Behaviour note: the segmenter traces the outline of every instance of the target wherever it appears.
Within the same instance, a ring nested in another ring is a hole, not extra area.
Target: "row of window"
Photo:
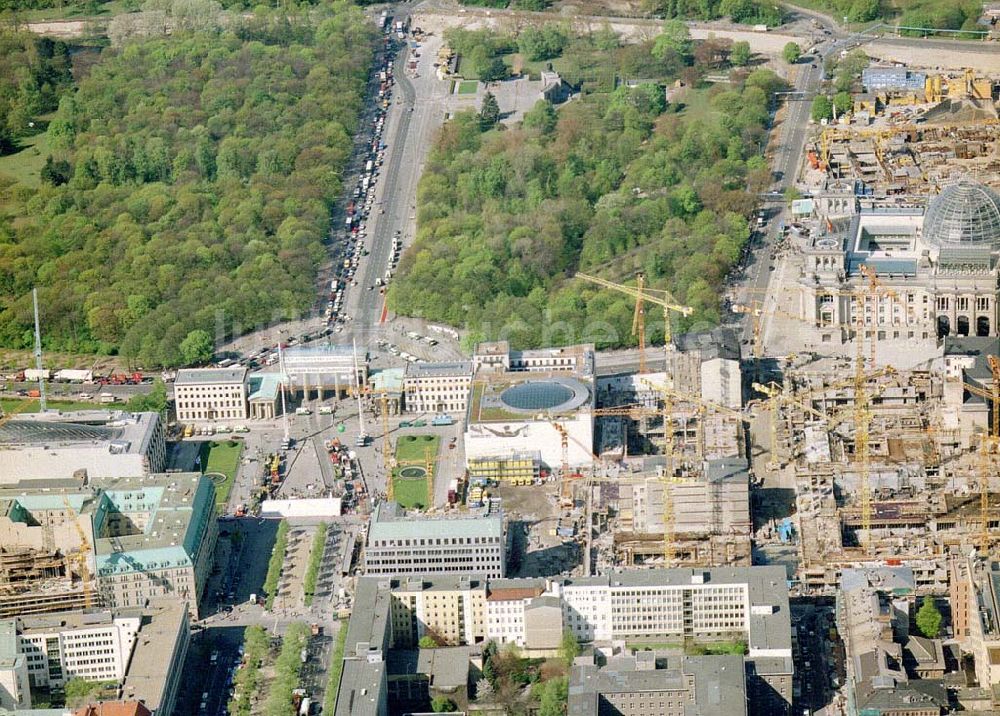
[[[241,385],[236,387],[202,386],[179,386],[175,387],[175,394],[179,397],[195,396],[212,397],[242,397],[244,392]]]
[[[244,402],[238,395],[236,399],[214,400],[177,400],[176,405],[178,409],[214,408],[219,409],[240,407],[244,407]]]
[[[245,410],[182,410],[178,409],[178,416],[179,420],[204,420],[226,418],[246,418]]]
[[[501,544],[502,537],[462,537],[460,538],[420,538],[396,540],[372,540],[368,548],[377,547],[394,548],[402,546],[413,547],[420,546],[453,545],[486,545]]]

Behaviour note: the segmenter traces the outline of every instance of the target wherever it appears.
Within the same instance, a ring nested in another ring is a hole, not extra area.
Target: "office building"
[[[117,612],[67,613],[37,618],[0,621],[0,714],[7,714],[6,708],[17,708],[16,714],[47,716],[173,716],[190,639],[190,628],[187,605],[174,599],[155,599],[143,609],[130,609]],[[55,688],[71,679],[118,683],[121,699],[87,704],[75,710],[62,709],[25,712],[29,707],[29,673],[31,688]],[[15,701],[10,684],[21,678],[21,706],[8,706]],[[8,668],[17,661],[20,669]]]
[[[34,482],[73,481],[77,484],[95,478],[134,477],[164,470],[166,462],[166,439],[163,421],[158,413],[129,413],[121,411],[89,410],[67,413],[54,411],[43,414],[22,415],[14,416],[0,428],[0,487],[21,485],[28,487]]]
[[[407,516],[396,502],[383,502],[378,505],[370,521],[364,558],[365,572],[370,575],[424,575],[466,573],[475,573],[498,578],[505,575],[506,543],[502,514],[492,514],[485,517],[456,518],[448,517],[435,518]]]
[[[125,675],[143,619],[138,613],[126,614],[101,611],[88,613],[70,612],[23,617],[12,620],[16,625],[20,652],[26,657],[31,686],[35,688],[58,689],[74,678],[90,681],[120,681]]]
[[[73,609],[90,604],[117,609],[143,606],[151,599],[163,596],[187,603],[193,617],[197,619],[198,605],[211,569],[217,532],[214,510],[214,487],[210,478],[196,473],[171,473],[90,481],[86,488],[0,489],[0,541],[17,557],[17,569],[0,572],[0,617]]]
[[[242,366],[232,368],[218,368],[184,369],[178,370],[174,384],[175,409],[178,421],[183,423],[222,420],[245,420],[248,416],[248,370]]]
[[[126,674],[121,691],[123,700],[140,702],[156,716],[172,716],[177,713],[175,707],[182,682],[185,661],[189,648],[191,635],[189,606],[175,599],[159,598],[152,601],[143,611],[143,622],[135,652]]]

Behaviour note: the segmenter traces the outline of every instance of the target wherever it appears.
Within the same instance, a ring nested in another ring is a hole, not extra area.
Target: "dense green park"
[[[461,112],[443,128],[433,148],[418,191],[418,232],[415,244],[403,258],[399,279],[390,290],[391,303],[397,312],[469,327],[474,338],[507,337],[523,347],[591,339],[602,347],[629,343],[633,309],[631,298],[570,279],[578,270],[628,282],[643,270],[654,288],[666,288],[696,311],[684,326],[717,322],[721,286],[749,237],[748,220],[756,204],[755,192],[770,183],[763,151],[773,93],[783,82],[767,70],[734,70],[732,84],[702,85],[702,75],[730,68],[726,43],[692,43],[683,25],[673,20],[652,42],[622,47],[610,31],[549,41],[543,53],[580,94],[558,108],[541,100],[516,127],[500,127],[486,113]],[[456,40],[468,46],[484,46],[501,57],[516,41],[464,32]],[[680,77],[685,87],[668,103],[663,89]],[[651,325],[654,340],[662,337],[662,324]]]
[[[121,47],[104,49],[99,61],[72,92],[60,92],[65,79],[58,46],[14,79],[30,71],[47,78],[33,107],[42,112],[60,95],[45,136],[49,157],[36,187],[4,179],[0,187],[0,345],[20,349],[31,344],[31,287],[39,287],[47,349],[70,352],[121,353],[147,368],[203,360],[219,323],[232,332],[306,310],[314,299],[314,275],[325,254],[322,242],[330,226],[332,203],[341,191],[341,170],[350,152],[371,60],[375,29],[358,7],[341,2],[303,11],[261,11],[229,26],[128,41]],[[3,103],[9,135],[26,110]]]

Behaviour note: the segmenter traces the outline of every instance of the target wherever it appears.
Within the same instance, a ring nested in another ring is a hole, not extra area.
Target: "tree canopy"
[[[0,345],[21,348],[31,345],[31,286],[39,287],[47,349],[75,352],[120,352],[144,366],[173,365],[204,359],[220,324],[229,335],[308,309],[314,299],[315,268],[322,263],[332,204],[341,192],[341,171],[350,153],[372,55],[374,27],[356,6],[336,2],[310,13],[258,8],[254,16],[224,32],[185,32],[108,49],[75,94],[62,96],[46,137],[56,160],[69,162],[72,177],[62,186],[44,186],[0,216]]]
[[[0,26],[0,155],[14,150],[18,139],[37,132],[31,125],[38,115],[56,109],[60,97],[71,85],[69,50],[65,43],[47,38],[39,38],[29,32]]]
[[[796,42],[787,42],[783,49],[782,55],[786,62],[793,64],[799,60],[801,56],[801,48]]]
[[[923,598],[921,606],[917,612],[915,620],[918,629],[925,638],[936,638],[939,634],[943,618],[941,613],[938,609],[933,598],[928,595]]]
[[[459,113],[440,130],[418,189],[418,236],[403,258],[388,297],[395,312],[466,327],[476,339],[504,337],[523,347],[591,340],[603,347],[629,345],[633,306],[627,296],[599,290],[569,278],[579,270],[628,281],[641,269],[654,287],[671,289],[675,297],[696,309],[689,323],[718,321],[720,287],[749,237],[748,218],[761,182],[767,183],[766,165],[755,155],[765,136],[770,93],[783,84],[771,72],[760,70],[739,76],[735,86],[693,91],[697,111],[667,109],[662,85],[648,84],[587,93],[555,111],[538,106],[526,115],[523,125],[503,131],[485,129],[474,112]],[[608,64],[631,61],[629,48],[604,53]],[[662,340],[662,327],[649,326],[653,340]],[[640,47],[651,57],[654,43]]]

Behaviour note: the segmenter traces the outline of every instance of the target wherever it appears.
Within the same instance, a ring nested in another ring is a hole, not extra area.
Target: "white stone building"
[[[175,410],[179,422],[199,422],[219,420],[245,420],[248,416],[248,372],[246,368],[224,368],[184,369],[178,370],[174,385]]]
[[[405,398],[405,411],[411,413],[458,413],[466,411],[472,378],[472,363],[467,361],[432,363],[407,363],[403,379],[403,390]]]
[[[139,615],[125,616],[104,612],[92,613],[65,613],[18,618],[19,647],[27,662],[30,681],[33,687],[62,688],[69,679],[78,678],[90,681],[117,681],[124,678],[142,621]]]

